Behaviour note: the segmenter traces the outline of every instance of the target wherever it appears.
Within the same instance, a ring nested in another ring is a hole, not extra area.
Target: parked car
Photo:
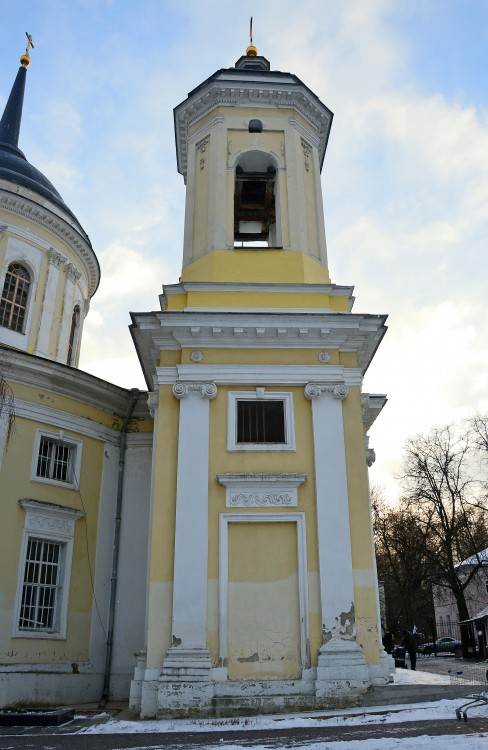
[[[426,655],[434,653],[434,649],[437,653],[454,653],[461,648],[461,641],[450,637],[442,637],[435,642],[435,648],[432,642],[423,644],[418,647],[418,652]]]

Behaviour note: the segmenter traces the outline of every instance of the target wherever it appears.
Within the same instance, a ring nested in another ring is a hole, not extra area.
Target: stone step
[[[421,684],[397,685],[393,684],[384,686],[376,686],[369,689],[366,693],[361,696],[360,703],[361,706],[389,705],[416,703],[441,700],[445,699],[449,700],[464,696],[476,690],[476,686],[470,685],[451,685]]]

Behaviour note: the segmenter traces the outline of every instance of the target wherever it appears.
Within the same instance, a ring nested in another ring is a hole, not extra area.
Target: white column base
[[[393,674],[395,670],[394,661],[393,657],[382,650],[380,653],[380,663],[368,665],[372,686],[380,686],[389,684],[393,679]]]
[[[159,682],[157,705],[157,717],[172,716],[184,716],[207,715],[214,696],[214,685],[211,674],[212,666],[208,648],[187,648],[180,646],[171,646],[168,651],[163,663],[163,669]]]
[[[147,660],[147,652],[143,650],[137,654],[137,660],[133,679],[130,684],[129,703],[129,708],[133,710],[140,710],[141,706],[142,687],[145,676]]]
[[[369,671],[359,645],[353,640],[332,639],[328,643],[321,646],[318,657],[317,670],[317,676],[315,686],[316,696],[322,698],[334,698],[349,697],[353,699],[365,692],[371,685]]]
[[[155,718],[157,714],[158,693],[159,679],[161,673],[161,669],[146,669],[145,672],[143,681],[141,683],[141,694],[140,717],[141,719],[150,718]]]

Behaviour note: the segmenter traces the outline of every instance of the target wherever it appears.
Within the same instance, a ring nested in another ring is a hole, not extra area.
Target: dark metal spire
[[[19,69],[15,80],[0,123],[0,142],[8,144],[14,147],[18,148],[19,137],[24,95],[26,76],[26,68],[22,66]]]

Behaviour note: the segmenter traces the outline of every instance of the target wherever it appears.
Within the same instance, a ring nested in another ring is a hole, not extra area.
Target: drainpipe
[[[112,572],[109,605],[109,613],[107,633],[105,666],[103,690],[99,705],[102,709],[109,699],[111,668],[113,648],[113,636],[116,601],[116,593],[118,574],[118,562],[120,542],[121,520],[123,485],[125,466],[125,457],[127,438],[127,429],[140,392],[136,387],[130,390],[131,400],[129,407],[121,428],[119,455],[119,463],[116,508],[112,565]]]

